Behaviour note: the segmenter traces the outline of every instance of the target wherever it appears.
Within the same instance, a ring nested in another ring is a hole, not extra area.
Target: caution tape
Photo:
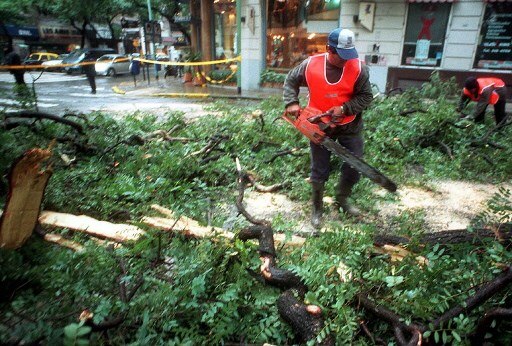
[[[91,61],[89,62],[76,63],[64,64],[58,64],[49,66],[45,65],[0,65],[0,70],[8,70],[12,69],[16,70],[21,69],[29,70],[40,69],[52,69],[64,67],[77,66],[83,66],[92,65],[96,64],[96,61]],[[131,60],[128,58],[123,58],[123,60],[117,60],[120,61],[126,61]]]
[[[124,58],[116,60],[116,62],[121,62],[133,60],[139,61],[143,63],[164,65],[181,66],[195,66],[210,65],[223,64],[231,62],[236,62],[241,61],[241,57],[239,56],[233,58],[227,59],[207,61],[193,62],[179,62],[165,61],[153,60],[142,58]],[[91,61],[87,62],[77,63],[63,64],[59,64],[50,66],[42,65],[0,65],[0,70],[21,69],[29,70],[36,69],[48,69],[61,68],[73,66],[82,66],[93,65],[97,63],[96,61]]]
[[[241,61],[241,58],[242,57],[238,56],[233,58],[227,59],[209,61],[189,62],[183,62],[163,61],[153,60],[141,58],[133,58],[133,60],[136,60],[142,62],[153,64],[167,65],[182,66],[199,66],[208,65],[225,64],[225,63]]]
[[[221,84],[226,82],[232,78],[237,71],[237,69],[234,69],[227,77],[221,80],[215,80],[206,75],[203,71],[198,72],[210,83],[215,84]]]
[[[208,93],[154,93],[151,95],[155,96],[164,97],[185,97],[202,98],[206,98],[210,96],[210,94]]]
[[[227,59],[209,61],[191,62],[182,62],[162,61],[139,58],[123,58],[116,60],[116,62],[135,61],[139,61],[142,63],[175,66],[204,66],[209,65],[224,64],[232,62],[237,62],[241,61],[241,55],[236,57]],[[85,66],[97,64],[97,61],[88,61],[88,62],[65,64],[58,64],[50,66],[42,65],[0,65],[0,70],[32,70],[36,69],[47,70],[76,66]],[[226,82],[233,77],[237,70],[238,69],[233,69],[232,73],[222,80],[215,80],[208,76],[202,71],[198,71],[209,83],[216,84],[221,84]]]

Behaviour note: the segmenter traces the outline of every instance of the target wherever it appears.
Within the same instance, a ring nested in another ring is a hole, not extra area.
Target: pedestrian
[[[177,73],[176,77],[181,78],[183,77],[184,68],[183,65],[177,65]],[[177,60],[177,62],[184,62],[183,55],[181,54],[179,54],[179,56]]]
[[[358,157],[362,158],[364,144],[361,132],[363,127],[362,111],[369,106],[373,98],[369,77],[369,68],[358,59],[358,54],[354,45],[355,41],[353,32],[346,29],[338,28],[329,33],[327,45],[327,52],[311,56],[303,61],[289,72],[284,83],[283,99],[287,113],[297,117],[301,109],[298,97],[301,85],[309,88],[308,104],[306,109],[314,109],[319,113],[330,112],[337,125],[328,134],[332,139],[337,141]],[[312,205],[313,209],[311,223],[315,228],[320,228],[322,223],[324,186],[330,175],[330,151],[310,141],[310,149],[311,165],[310,180],[312,187]],[[338,211],[354,216],[360,215],[360,211],[349,203],[348,199],[352,192],[353,187],[360,179],[360,173],[345,163],[341,166],[341,173],[335,194],[335,205]]]
[[[22,65],[21,61],[21,57],[11,48],[13,47],[9,47],[4,50],[4,64],[10,66],[17,66]],[[14,69],[9,69],[9,71],[14,76],[16,85],[25,87],[24,74],[25,70],[21,68]]]
[[[88,81],[91,88],[91,94],[96,94],[96,87],[95,78],[96,74],[95,67],[95,60],[92,55],[85,56],[83,69],[86,75]]]
[[[460,116],[469,119],[473,119],[475,123],[484,123],[485,112],[489,104],[494,105],[494,115],[496,124],[498,124],[504,120],[506,116],[505,110],[507,94],[507,89],[503,80],[495,77],[486,77],[482,78],[468,77],[465,81],[457,111],[460,112],[466,107],[470,100],[477,102],[472,114]]]

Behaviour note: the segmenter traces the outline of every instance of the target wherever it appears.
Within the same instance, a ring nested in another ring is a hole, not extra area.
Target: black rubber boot
[[[351,194],[352,190],[352,186],[348,186],[340,181],[336,189],[335,200],[335,205],[339,210],[348,215],[356,217],[361,215],[361,211],[357,208],[353,206],[348,202],[348,198]]]
[[[312,182],[312,203],[313,209],[311,219],[311,225],[316,229],[320,229],[322,224],[323,206],[324,183]]]

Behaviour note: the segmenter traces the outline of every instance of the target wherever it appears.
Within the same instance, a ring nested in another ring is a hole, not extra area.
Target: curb
[[[166,92],[140,93],[136,95],[131,95],[131,93],[124,90],[117,86],[113,86],[112,91],[117,94],[124,95],[129,95],[133,97],[156,97],[179,98],[215,98],[236,99],[259,100],[263,100],[271,95],[266,96],[248,95],[232,94],[198,93],[200,92],[194,93],[170,92],[166,93]]]

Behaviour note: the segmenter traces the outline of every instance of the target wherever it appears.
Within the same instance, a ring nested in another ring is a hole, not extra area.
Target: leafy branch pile
[[[0,250],[0,343],[95,344],[220,344],[261,343],[292,344],[295,334],[277,313],[276,301],[280,292],[256,278],[261,266],[256,244],[236,240],[192,241],[179,234],[150,230],[146,238],[123,247],[101,244],[89,238],[62,229],[61,234],[85,245],[85,251],[76,253],[49,244],[35,236],[18,251]],[[137,221],[150,212],[150,204],[161,204],[204,223],[221,226],[232,217],[229,206],[235,204],[237,175],[235,157],[265,185],[284,184],[283,193],[304,204],[309,199],[307,142],[288,125],[278,119],[283,106],[277,98],[257,104],[241,105],[225,102],[213,104],[210,115],[189,123],[182,114],[170,113],[164,122],[151,115],[135,113],[118,120],[98,112],[72,119],[83,126],[84,135],[65,125],[43,120],[9,129],[0,126],[0,170],[3,176],[13,160],[25,150],[36,146],[45,147],[55,137],[54,172],[47,188],[44,209],[92,216],[105,220]],[[307,240],[304,246],[295,250],[277,249],[279,266],[295,272],[309,288],[304,303],[321,306],[325,326],[311,344],[332,338],[336,344],[370,344],[396,340],[389,326],[357,304],[360,292],[408,322],[424,323],[428,330],[422,336],[432,343],[467,343],[484,313],[495,307],[512,308],[511,290],[504,290],[468,314],[463,312],[439,326],[428,322],[467,300],[483,284],[494,279],[512,264],[510,245],[487,239],[480,244],[424,245],[415,240],[426,231],[420,214],[404,213],[396,218],[394,234],[412,239],[407,249],[415,254],[399,262],[389,262],[389,255],[373,253],[374,238],[382,226],[371,219],[330,222],[328,232]],[[376,100],[366,114],[366,160],[390,176],[401,186],[408,184],[428,186],[430,181],[445,178],[499,183],[510,179],[512,147],[506,144],[512,133],[511,125],[489,133],[494,123],[489,117],[483,126],[458,119],[453,99],[444,96],[429,100],[445,83],[436,79],[424,88]],[[486,212],[474,223],[475,227],[511,222],[512,207],[510,191],[503,189],[490,202]],[[511,322],[497,319],[483,332],[484,339],[501,345],[512,342]],[[392,196],[375,197],[373,184],[361,179],[356,192],[370,217],[378,198],[388,199]],[[274,230],[293,233],[298,222],[281,217],[272,220]],[[235,233],[248,224],[240,217],[230,226]],[[0,188],[3,203],[8,182],[2,177]],[[423,256],[429,263],[421,266],[414,257]],[[79,321],[80,314],[90,316]]]

